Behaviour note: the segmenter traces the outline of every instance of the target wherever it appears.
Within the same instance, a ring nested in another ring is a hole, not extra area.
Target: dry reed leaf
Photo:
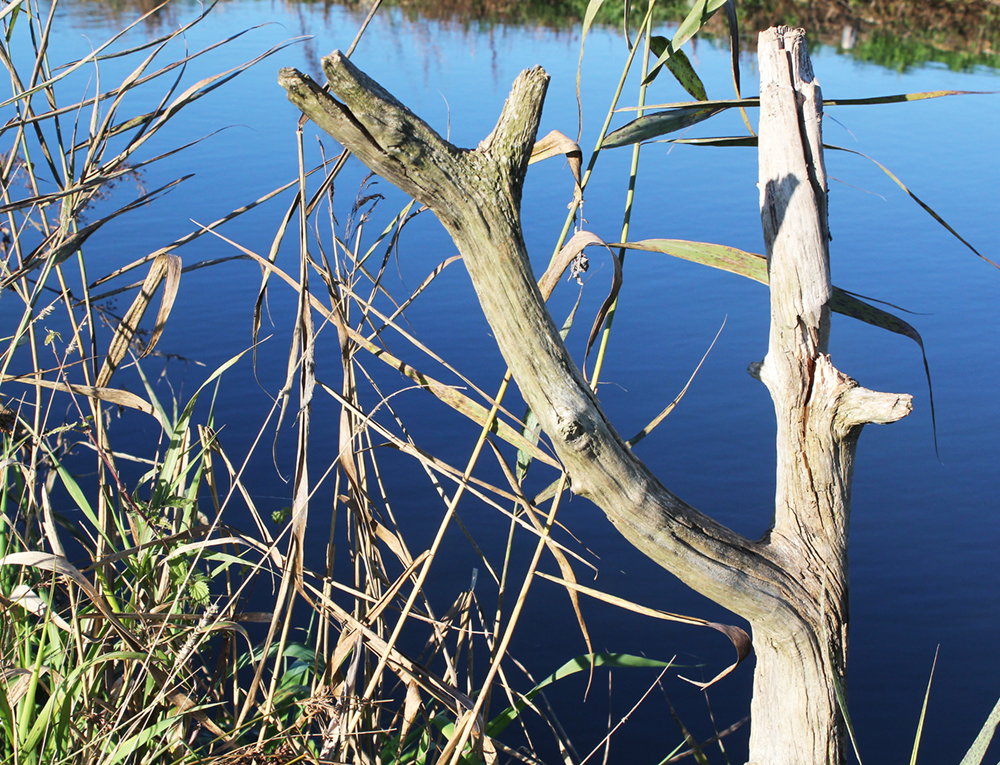
[[[630,449],[637,444],[658,426],[662,421],[676,406],[685,395],[697,374],[717,341],[726,322],[724,320],[722,325],[710,345],[680,392],[666,408],[638,433],[626,442]]]
[[[565,155],[568,162],[575,181],[574,196],[574,204],[582,201],[581,171],[582,167],[582,152],[579,144],[557,130],[552,130],[543,138],[534,144],[529,160],[529,164],[541,161],[554,156]]]
[[[438,758],[439,763],[460,762],[461,756],[456,750],[461,743],[463,746],[468,737],[462,734],[468,727],[472,727],[473,749],[483,737],[477,735],[479,731],[476,721],[471,720],[473,710],[469,709],[461,715],[454,725],[450,738]]]
[[[560,250],[552,260],[544,273],[537,283],[544,300],[548,299],[565,271],[573,261],[580,257],[586,247],[592,245],[600,245],[607,246],[601,238],[591,232],[585,231],[578,231],[573,236]]]
[[[19,668],[6,668],[0,671],[0,681],[7,689],[5,694],[9,708],[14,708],[31,686],[33,674],[31,670]],[[40,674],[45,674],[50,671],[48,667],[43,666],[39,670]],[[13,683],[9,682],[11,678],[16,678]]]
[[[106,387],[112,375],[125,356],[136,337],[140,323],[160,284],[164,283],[164,290],[162,295],[154,329],[149,341],[137,354],[137,358],[142,358],[152,351],[160,337],[178,292],[181,270],[181,259],[176,255],[161,253],[154,260],[138,294],[119,324],[110,343],[108,353],[96,380],[96,387],[101,388]]]
[[[300,290],[296,319],[296,334],[301,345],[301,357],[299,361],[299,382],[298,433],[293,491],[291,533],[295,554],[290,556],[294,562],[294,574],[297,585],[300,589],[304,566],[305,532],[309,514],[310,484],[308,470],[309,436],[311,420],[312,400],[316,383],[315,372],[315,332],[309,300],[308,269],[307,212],[304,205],[300,204]],[[302,161],[301,131],[298,135],[300,178],[300,198],[305,199],[305,173]]]
[[[456,255],[448,258],[437,266],[435,268],[402,304],[400,304],[392,314],[386,319],[381,327],[375,331],[374,335],[378,335],[382,330],[390,325],[436,278],[447,267],[453,263],[462,260],[462,255]]]
[[[312,584],[305,582],[304,586],[327,614],[348,629],[356,629],[363,637],[365,645],[377,656],[387,655],[387,665],[396,673],[408,681],[412,679],[427,693],[446,707],[452,714],[459,716],[472,709],[473,703],[471,699],[459,690],[444,681],[426,668],[412,661],[397,649],[389,646],[387,642],[370,628],[363,624]],[[482,720],[478,719],[474,724],[477,730],[482,730]]]
[[[366,613],[366,621],[369,625],[375,623],[384,611],[397,596],[405,582],[410,579],[429,554],[425,549],[390,586],[383,595]],[[360,646],[361,635],[359,629],[347,628],[342,631],[336,647],[326,664],[332,669],[339,668],[348,655],[354,650],[358,650]]]
[[[401,746],[407,735],[420,713],[422,705],[420,691],[418,684],[414,680],[410,680],[406,683],[407,687],[399,736]]]
[[[420,461],[423,465],[439,474],[447,477],[457,484],[464,485],[465,489],[490,506],[502,512],[506,512],[490,495],[517,502],[516,496],[474,476],[463,478],[463,472],[394,434],[374,420],[369,420],[366,426],[388,440],[388,445]],[[330,387],[321,382],[319,386],[339,403],[344,403],[345,399]],[[359,409],[355,411],[364,415]]]
[[[45,617],[48,606],[28,585],[20,584],[13,588],[9,596],[11,604],[20,606],[39,617]],[[59,614],[52,612],[50,616],[54,624],[68,633],[72,633],[72,628]]]
[[[61,228],[55,229],[32,253],[25,257],[22,266],[0,281],[0,291],[44,264],[48,267],[57,266],[64,262],[80,249],[88,239],[93,234],[106,223],[117,217],[152,201],[160,194],[193,176],[189,174],[184,176],[140,197],[107,216],[88,225],[69,235]],[[8,211],[24,207],[31,207],[34,203],[31,199],[0,207],[0,211]],[[72,191],[36,198],[38,202],[51,202],[53,198],[73,193]]]
[[[57,75],[48,78],[28,89],[18,91],[15,95],[0,103],[0,108],[9,106],[33,94],[53,87],[56,83],[65,78],[84,65],[98,60],[99,55],[119,39],[126,35],[129,31],[138,26],[158,12],[162,6],[157,7],[145,13],[101,45],[95,48],[86,56],[62,68]],[[9,11],[20,7],[17,3],[7,4],[0,15],[1,19]],[[49,117],[50,113],[44,113],[42,117]]]
[[[68,577],[84,592],[98,610],[107,618],[121,638],[135,651],[143,651],[142,644],[119,619],[95,587],[78,569],[66,560],[50,553],[34,551],[27,551],[8,554],[0,558],[0,567],[7,565],[17,565],[30,567]]]
[[[377,358],[413,380],[444,403],[480,425],[485,425],[489,413],[487,409],[472,400],[453,387],[444,384],[420,372],[381,348],[349,326],[345,326],[344,331],[348,333],[352,340]],[[558,461],[523,437],[520,433],[502,421],[493,419],[491,431],[512,445],[531,453],[533,457],[553,467],[559,467]],[[211,232],[257,261],[262,266],[277,275],[295,290],[301,289],[298,282],[262,257],[215,232]],[[313,295],[308,296],[313,309],[332,322],[337,322],[334,313],[327,308]]]
[[[398,536],[392,532],[382,524],[373,520],[373,524],[375,535],[378,539],[385,543],[396,557],[406,566],[412,566],[413,562]]]
[[[48,542],[51,550],[57,555],[61,557],[66,558],[65,550],[61,542],[52,510],[49,487],[43,482],[40,488],[40,495],[42,510],[42,525],[46,539]]]
[[[586,359],[610,309],[614,303],[622,284],[622,273],[620,260],[611,253],[610,246],[594,233],[586,231],[577,231],[551,261],[550,265],[539,281],[539,288],[545,300],[550,295],[559,279],[572,262],[579,258],[586,247],[592,245],[603,245],[612,255],[612,262],[614,270],[611,290],[598,312],[589,335],[582,367],[582,371],[586,380]]]
[[[621,598],[537,571],[536,575],[550,581],[578,591],[594,598],[629,611],[658,619],[711,628],[727,636],[737,650],[737,659],[735,663],[726,668],[709,681],[704,683],[680,677],[701,689],[707,688],[733,671],[752,651],[752,644],[749,636],[739,627],[712,622],[698,618],[676,614],[646,607]]]

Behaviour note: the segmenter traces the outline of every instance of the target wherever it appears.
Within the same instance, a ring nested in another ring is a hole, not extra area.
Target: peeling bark
[[[472,151],[449,143],[337,52],[323,59],[330,93],[294,69],[283,69],[278,79],[295,105],[372,169],[433,210],[460,250],[487,319],[524,398],[534,410],[571,479],[573,492],[591,499],[634,546],[691,587],[750,621],[757,653],[750,758],[755,765],[836,764],[842,761],[842,736],[833,683],[844,681],[847,613],[847,538],[851,476],[856,440],[864,423],[896,421],[910,411],[910,397],[867,391],[834,368],[827,354],[830,293],[825,171],[822,162],[821,101],[801,31],[779,28],[761,34],[760,189],[771,289],[771,329],[768,355],[754,370],[771,392],[778,421],[778,483],[774,524],[760,541],[748,540],[688,505],[666,489],[620,438],[565,347],[534,280],[522,236],[519,214],[521,191],[549,77],[538,66],[518,76],[495,129]]]

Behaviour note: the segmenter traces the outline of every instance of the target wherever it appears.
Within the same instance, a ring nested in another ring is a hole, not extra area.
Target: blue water
[[[1000,570],[997,565],[1000,413],[997,403],[1000,272],[975,256],[902,193],[878,167],[855,155],[829,151],[832,277],[838,286],[922,313],[909,318],[924,338],[933,378],[941,461],[935,457],[927,392],[919,350],[912,341],[837,316],[830,345],[835,364],[869,388],[914,394],[914,413],[897,425],[865,429],[858,451],[852,499],[850,707],[864,762],[891,763],[908,759],[935,648],[941,648],[924,731],[921,762],[958,762],[1000,694]],[[764,532],[773,504],[773,412],[767,392],[744,371],[767,351],[767,292],[761,285],[661,256],[631,252],[600,395],[607,411],[626,438],[640,429],[678,393],[724,320],[726,328],[681,405],[637,450],[668,487],[700,509],[750,537]],[[239,63],[286,39],[311,34],[192,106],[157,144],[158,151],[227,128],[143,175],[149,189],[189,172],[197,175],[153,206],[110,223],[88,250],[92,275],[133,260],[296,177],[295,112],[275,82],[279,66],[294,66],[319,76],[318,56],[351,43],[362,16],[340,8],[275,2],[222,3],[187,38],[191,50],[262,22],[271,22],[188,67],[185,84]],[[552,75],[541,130],[576,134],[575,76],[579,33],[410,21],[396,10],[377,16],[352,59],[456,145],[473,146],[489,132],[517,72],[539,63]],[[829,108],[825,139],[879,159],[987,257],[999,259],[1000,95],[977,95],[890,106]],[[754,150],[644,146],[630,238],[689,238],[762,251]],[[248,346],[259,269],[239,261],[187,274],[159,349],[199,363],[169,361],[168,378],[185,397],[217,366]],[[723,621],[740,621],[685,588],[630,549],[592,505],[575,498],[561,518],[595,555],[599,588],[653,607]],[[456,263],[408,314],[414,333],[486,390],[495,391],[504,369],[462,267]],[[284,287],[274,283],[256,371],[247,358],[226,374],[215,415],[230,455],[245,454],[283,380],[294,305]],[[687,672],[708,678],[731,659],[724,640],[712,632],[649,621],[587,601],[585,611],[595,648],[707,665]],[[926,67],[899,74],[821,48],[812,57],[826,97],[858,97],[946,89],[1000,91],[997,73]],[[569,681],[549,696],[579,751],[587,752],[600,741],[609,717],[617,723],[656,677],[638,672],[601,676],[584,703],[584,681]],[[565,594],[539,582],[512,651],[539,678],[584,650]],[[523,204],[525,238],[539,273],[548,260],[572,193],[570,174],[557,159],[530,168]],[[583,69],[584,153],[592,147],[626,55],[622,38],[613,32],[595,29],[588,38]],[[680,740],[662,692],[656,689],[611,742],[611,761],[655,763]],[[415,390],[394,399],[420,445],[461,466],[477,434]],[[630,151],[602,155],[585,198],[586,227],[609,241],[619,239]],[[435,220],[425,214],[406,227],[389,278],[402,295],[455,250]],[[397,515],[418,540],[432,536],[442,510],[422,473],[401,456],[385,455]],[[92,10],[67,6],[54,32],[60,61],[83,55],[109,32],[108,21]],[[221,230],[246,247],[265,254],[289,199],[287,194]],[[747,665],[708,693],[717,725],[724,728],[748,713],[752,667]],[[266,444],[254,458],[248,481],[264,515],[290,503],[290,488],[278,479]],[[730,98],[729,53],[702,40],[691,54],[711,97]],[[702,739],[713,732],[703,700],[686,683],[670,678],[664,687],[680,718]],[[435,573],[442,612],[469,580],[476,558],[459,540],[452,559]],[[607,256],[593,254],[578,326],[588,326],[611,281]],[[459,512],[488,549],[502,544],[507,521],[468,500]],[[150,421],[124,417],[115,427],[116,449],[141,452],[158,431]],[[336,214],[344,224],[364,171],[353,162],[337,180]],[[320,336],[319,377],[340,387],[335,333],[328,326]],[[207,236],[181,250],[185,265],[236,253],[223,241]],[[331,494],[320,492],[309,526],[320,566]],[[403,203],[401,195],[383,181],[374,188],[385,196],[368,228],[378,232]],[[691,130],[691,136],[740,134],[740,117],[729,113]],[[295,430],[284,428],[277,465],[287,477],[293,466]],[[649,91],[652,102],[683,100],[686,96],[663,75]],[[575,287],[562,286],[551,304],[559,322],[576,299]],[[332,403],[320,401],[313,435],[336,425]],[[744,761],[747,726],[725,743],[732,762]],[[746,55],[741,63],[745,94],[756,90],[756,62]],[[128,104],[135,110],[154,105],[163,91],[155,88]],[[160,31],[195,14],[182,5],[161,22]],[[313,130],[307,127],[305,144],[311,163],[320,158]],[[317,474],[333,459],[333,437],[328,454],[314,453]],[[295,250],[280,256],[278,265],[297,273]],[[102,70],[102,84],[122,70],[111,60]],[[535,742],[555,762],[548,738]],[[569,342],[582,355],[584,331]],[[94,73],[80,72],[74,82],[84,86]],[[621,103],[634,104],[634,81]],[[328,156],[338,148],[324,136]]]

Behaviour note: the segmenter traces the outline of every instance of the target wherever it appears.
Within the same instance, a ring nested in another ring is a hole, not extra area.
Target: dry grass
[[[410,295],[389,297],[384,280],[402,230],[416,213],[411,203],[375,227],[375,197],[360,194],[343,226],[334,217],[333,185],[347,154],[310,163],[299,131],[299,177],[259,199],[110,273],[97,273],[90,252],[103,225],[121,214],[135,215],[183,177],[95,218],[95,203],[123,181],[142,183],[142,168],[181,151],[171,147],[146,160],[158,133],[190,104],[281,48],[188,86],[174,80],[183,64],[213,49],[158,63],[181,28],[127,52],[135,68],[111,88],[100,79],[102,56],[120,52],[118,37],[77,62],[50,62],[49,37],[55,13],[26,3],[2,10],[5,38],[31,42],[34,58],[23,62],[1,43],[0,54],[12,84],[2,161],[3,264],[0,279],[8,303],[19,300],[19,318],[4,339],[0,527],[0,760],[18,763],[221,763],[534,761],[538,732],[553,736],[566,763],[583,762],[545,699],[543,687],[568,674],[604,667],[664,666],[660,662],[609,654],[584,655],[536,684],[508,654],[541,560],[551,557],[577,616],[583,642],[590,645],[579,602],[581,594],[636,609],[578,584],[576,572],[593,565],[557,519],[567,478],[525,415],[504,408],[509,375],[494,394],[481,390],[408,331],[404,314],[456,259],[445,259]],[[269,290],[292,288],[298,304],[283,384],[256,443],[237,458],[225,448],[211,413],[197,422],[195,403],[217,394],[219,378],[235,363],[253,363],[242,353],[208,375],[200,389],[185,401],[161,402],[143,374],[178,293],[184,244],[205,235],[289,188],[298,188],[267,253],[255,253],[234,242],[234,257],[254,260],[262,268],[254,331],[259,330]],[[415,441],[381,381],[390,368],[479,427],[479,439],[463,464],[448,464]],[[255,449],[292,418],[297,430],[288,517],[264,518],[242,478]],[[389,496],[384,456],[389,449],[414,459],[439,497],[439,521],[430,545],[415,547],[400,528],[406,499]],[[478,574],[492,584],[476,589],[476,576],[443,609],[427,585],[433,565],[449,555],[448,531],[458,526],[479,554]],[[117,410],[157,420],[161,441],[132,456],[114,450],[109,414]],[[499,559],[483,554],[457,512],[463,499],[502,516],[508,531]],[[316,376],[317,335],[336,331],[342,364],[336,382]],[[336,439],[310,429],[315,398],[328,396],[340,411]],[[64,79],[81,68],[93,71],[98,94],[64,102]],[[318,566],[306,558],[306,521],[311,529],[329,528],[329,558]],[[534,498],[524,495],[523,477],[532,462],[549,473],[551,489]],[[128,115],[126,95],[139,89],[162,89],[156,109]],[[275,259],[285,240],[299,248],[298,273],[281,272]],[[579,250],[560,259],[545,283],[550,292],[565,268],[581,268]],[[131,363],[143,380],[142,391],[124,391],[118,371]],[[112,294],[134,294],[125,313],[116,316],[103,301]],[[320,487],[333,489],[334,514],[312,501]],[[68,498],[80,512],[66,519],[55,509],[52,496]],[[276,594],[266,607],[249,594],[257,583]],[[253,520],[252,528],[233,529],[228,521],[237,510]],[[519,569],[510,551],[525,544],[531,561]],[[500,736],[513,722],[520,726],[514,749]],[[484,463],[503,479],[499,486],[480,479]],[[557,151],[579,157],[579,147],[563,136]],[[351,563],[346,579],[334,559],[334,548]],[[698,743],[679,733],[680,748],[699,752]],[[577,172],[576,205],[590,174]],[[327,464],[323,474],[310,473],[309,464]],[[684,618],[644,609],[657,618]]]

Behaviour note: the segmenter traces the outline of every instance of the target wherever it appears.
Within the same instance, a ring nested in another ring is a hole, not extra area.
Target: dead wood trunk
[[[761,34],[761,201],[772,293],[769,353],[753,370],[772,392],[778,421],[778,486],[773,527],[760,541],[748,540],[694,509],[666,489],[617,435],[566,349],[533,278],[518,219],[521,191],[549,77],[538,67],[520,74],[495,128],[474,151],[452,146],[336,51],[323,60],[330,93],[293,69],[283,69],[278,79],[295,105],[372,169],[434,211],[461,251],[485,314],[524,397],[536,413],[568,473],[574,493],[590,498],[637,548],[698,591],[750,621],[757,654],[750,755],[755,765],[836,765],[842,760],[842,739],[833,683],[843,681],[847,610],[846,550],[851,471],[857,437],[864,422],[893,422],[910,411],[910,397],[870,392],[834,369],[827,354],[830,291],[826,218],[826,183],[820,139],[821,103],[801,31],[781,28]]]

